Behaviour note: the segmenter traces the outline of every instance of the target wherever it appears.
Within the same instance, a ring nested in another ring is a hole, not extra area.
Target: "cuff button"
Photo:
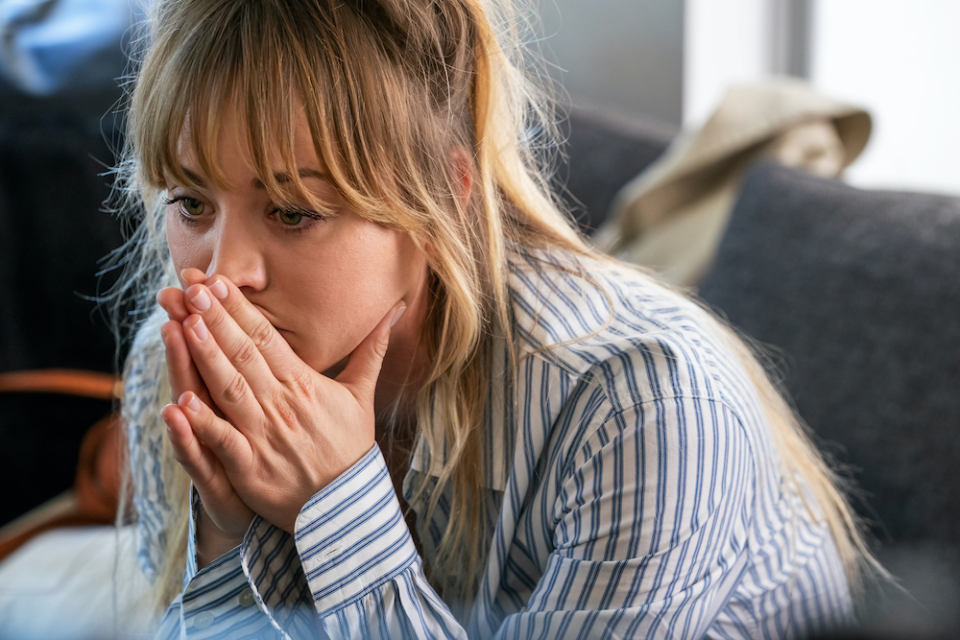
[[[193,623],[194,628],[199,629],[207,629],[214,623],[214,615],[209,612],[201,612],[194,618]]]

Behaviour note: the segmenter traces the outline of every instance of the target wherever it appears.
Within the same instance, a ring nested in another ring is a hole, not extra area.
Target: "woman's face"
[[[235,113],[225,113],[222,120],[216,157],[227,180],[227,188],[218,188],[201,170],[194,151],[182,137],[178,157],[184,169],[198,178],[201,188],[188,189],[168,181],[166,232],[171,255],[178,273],[190,267],[229,278],[280,332],[300,358],[317,371],[335,376],[348,356],[400,300],[406,301],[407,310],[393,329],[380,378],[401,381],[408,375],[426,309],[428,272],[425,260],[408,235],[371,222],[342,205],[335,216],[315,220],[298,213],[278,210],[252,170],[250,156]],[[314,150],[305,116],[296,126],[295,164],[307,187],[325,202],[342,203],[332,184],[324,176],[325,169]],[[282,182],[285,168],[279,157],[272,159],[278,179]]]

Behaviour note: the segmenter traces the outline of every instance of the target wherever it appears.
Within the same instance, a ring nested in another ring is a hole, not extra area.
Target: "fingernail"
[[[172,403],[167,403],[161,411],[161,417],[166,427],[167,433],[171,432],[171,427],[169,422],[166,416],[166,408],[172,406],[176,406]]]
[[[197,337],[202,341],[206,340],[209,336],[209,334],[202,319],[202,318],[197,317],[195,321],[191,323],[189,318],[186,322],[185,320],[184,326],[192,328]]]
[[[226,298],[228,294],[228,290],[225,284],[221,280],[217,280],[216,282],[209,286],[209,288],[212,292],[218,299],[222,300]]]
[[[211,305],[210,297],[206,293],[203,288],[200,288],[198,293],[189,300],[199,311],[205,311],[209,309]]]
[[[406,305],[402,305],[395,313],[391,321],[391,327],[393,327],[399,320],[407,308]]]
[[[167,336],[166,331],[162,326],[160,329],[160,334],[163,344],[166,345],[167,341]]]
[[[201,405],[196,395],[189,392],[184,392],[186,393],[182,394],[179,400],[180,404],[185,404],[192,412],[197,413],[202,409]],[[189,396],[189,400],[184,403],[184,398]]]

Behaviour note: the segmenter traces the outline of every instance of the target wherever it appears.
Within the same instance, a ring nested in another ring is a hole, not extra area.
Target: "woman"
[[[143,220],[131,241],[127,293],[158,297],[160,308],[139,326],[126,369],[125,407],[143,567],[155,583],[162,619],[158,637],[246,637],[270,630],[291,637],[759,637],[801,636],[852,622],[850,594],[867,556],[849,508],[830,473],[747,348],[708,313],[635,270],[595,254],[559,211],[533,161],[531,136],[547,115],[511,60],[517,15],[481,0],[159,0],[154,7],[147,49],[132,87],[122,185]]]

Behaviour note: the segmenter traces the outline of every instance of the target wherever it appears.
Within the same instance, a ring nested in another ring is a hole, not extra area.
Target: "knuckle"
[[[232,434],[227,429],[218,430],[218,431],[214,439],[215,443],[212,443],[217,450],[228,455],[233,454],[235,446],[234,438],[231,437]]]
[[[238,365],[242,366],[251,363],[255,358],[258,352],[258,350],[254,343],[246,340],[241,340],[234,351],[233,361]]]
[[[268,346],[271,343],[275,336],[275,332],[273,328],[269,323],[259,321],[250,333],[250,336],[252,343],[258,350]]]
[[[377,340],[374,346],[374,351],[380,359],[384,358],[387,352],[389,343],[387,338],[382,338],[384,339]]]
[[[275,419],[283,426],[289,428],[295,427],[299,422],[299,418],[294,408],[288,403],[284,401],[276,402],[273,407],[275,415]]]
[[[315,383],[313,377],[310,373],[304,371],[300,371],[293,374],[289,380],[289,384],[294,394],[300,397],[305,397],[310,398],[315,396]]]
[[[228,315],[223,308],[217,305],[213,305],[212,308],[203,314],[204,322],[206,322],[209,328],[215,331],[220,330],[224,325],[228,316]]]
[[[223,389],[221,395],[225,402],[229,404],[239,404],[243,399],[247,392],[247,386],[244,377],[238,372]]]

